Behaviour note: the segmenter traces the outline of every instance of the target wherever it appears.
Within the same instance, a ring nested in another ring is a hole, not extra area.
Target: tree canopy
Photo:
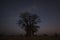
[[[19,21],[18,22],[19,26],[22,25],[21,28],[25,28],[26,34],[26,36],[33,36],[34,34],[35,31],[36,33],[38,27],[39,29],[39,26],[35,25],[39,22],[41,22],[38,15],[37,14],[33,14],[26,12],[25,13],[21,13],[19,17],[20,17]]]

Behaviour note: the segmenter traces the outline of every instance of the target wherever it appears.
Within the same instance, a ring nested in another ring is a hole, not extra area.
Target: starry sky
[[[39,15],[42,22],[39,24],[38,24],[40,27],[38,30],[37,34],[44,34],[42,33],[52,34],[56,33],[60,34],[60,1],[58,0],[0,0],[0,33],[11,34],[16,34],[25,33],[25,31],[18,26],[17,22],[19,19],[19,14],[26,11],[30,13]]]

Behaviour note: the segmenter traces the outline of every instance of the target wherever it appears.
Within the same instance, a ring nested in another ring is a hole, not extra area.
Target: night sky
[[[37,30],[40,30],[36,33],[39,34],[43,34],[44,33],[51,34],[58,33],[59,35],[60,31],[60,1],[58,0],[1,0],[0,3],[0,33],[11,34],[16,34],[25,33],[25,31],[21,29],[18,25],[19,24],[16,24],[19,19],[19,14],[26,11],[30,13],[39,15],[42,22],[39,24],[38,24],[40,27],[41,28]]]

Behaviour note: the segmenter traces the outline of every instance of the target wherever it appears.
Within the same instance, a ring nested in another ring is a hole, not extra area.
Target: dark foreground
[[[0,37],[0,40],[60,40],[60,37],[48,36],[42,36],[36,37],[38,36],[32,37],[26,37],[14,36],[2,36],[4,37]]]

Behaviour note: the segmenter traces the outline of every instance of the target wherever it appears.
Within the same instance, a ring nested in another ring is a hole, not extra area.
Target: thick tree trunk
[[[29,31],[27,33],[26,31],[26,36],[29,37],[33,37],[34,35],[34,33]]]
[[[35,36],[34,35],[34,33],[31,28],[27,28],[26,31],[26,36],[29,37]]]

